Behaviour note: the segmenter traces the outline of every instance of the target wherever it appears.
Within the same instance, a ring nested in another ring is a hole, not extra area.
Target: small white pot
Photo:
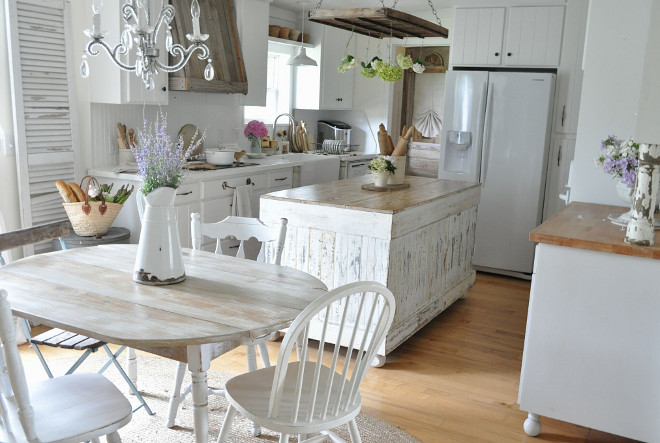
[[[372,172],[372,174],[374,178],[374,185],[377,187],[383,187],[387,186],[387,183],[392,173],[388,172]]]

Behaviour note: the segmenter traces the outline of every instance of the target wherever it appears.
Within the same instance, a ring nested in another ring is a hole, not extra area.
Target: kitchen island
[[[521,409],[530,412],[523,428],[528,435],[537,435],[541,432],[540,415],[546,416],[633,439],[652,442],[660,441],[660,324],[660,237],[656,231],[656,245],[651,247],[632,246],[624,243],[625,227],[614,225],[606,218],[610,214],[620,214],[626,208],[574,202],[530,233],[530,240],[537,242],[526,330],[518,400]]]
[[[379,353],[377,365],[384,364],[386,355],[468,291],[475,281],[475,273],[472,267],[477,209],[481,186],[473,183],[408,176],[404,179],[410,188],[386,192],[365,191],[360,185],[374,182],[371,176],[355,178],[276,192],[262,195],[260,217],[266,223],[276,223],[282,217],[288,218],[288,230],[282,264],[304,271],[320,279],[331,289],[354,281],[371,280],[385,284],[394,294],[397,304],[394,322]],[[309,336],[319,339],[321,331],[312,330]],[[349,323],[355,324],[355,318],[348,318]],[[358,324],[367,320],[358,318]],[[356,306],[351,315],[358,311]]]

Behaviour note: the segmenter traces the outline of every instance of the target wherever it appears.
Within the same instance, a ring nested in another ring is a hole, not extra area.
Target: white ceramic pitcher
[[[180,241],[178,232],[174,202],[177,189],[169,187],[161,187],[145,195],[138,193],[138,208],[143,204],[142,226],[134,270],[133,280],[139,283],[151,285],[163,285],[181,282],[186,278]]]

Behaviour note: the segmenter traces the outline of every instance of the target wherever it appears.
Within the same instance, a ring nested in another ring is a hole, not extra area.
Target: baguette
[[[74,182],[69,182],[67,186],[71,189],[75,196],[78,202],[84,202],[85,200],[85,194],[84,192],[78,184]]]
[[[68,185],[62,180],[56,180],[55,184],[59,192],[65,203],[74,203],[78,201],[75,195]]]

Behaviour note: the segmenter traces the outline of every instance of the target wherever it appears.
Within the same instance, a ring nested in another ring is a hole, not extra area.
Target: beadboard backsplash
[[[210,94],[186,92],[170,92],[168,106],[146,105],[123,105],[91,103],[91,157],[92,167],[105,167],[118,165],[118,151],[116,126],[118,122],[125,124],[127,129],[133,128],[136,132],[143,127],[143,119],[153,121],[159,107],[167,115],[168,131],[171,137],[175,139],[181,127],[188,123],[196,125],[202,131],[206,131],[205,147],[215,147],[224,142],[237,142],[246,149],[250,144],[243,134],[243,109],[238,104],[238,94]]]

